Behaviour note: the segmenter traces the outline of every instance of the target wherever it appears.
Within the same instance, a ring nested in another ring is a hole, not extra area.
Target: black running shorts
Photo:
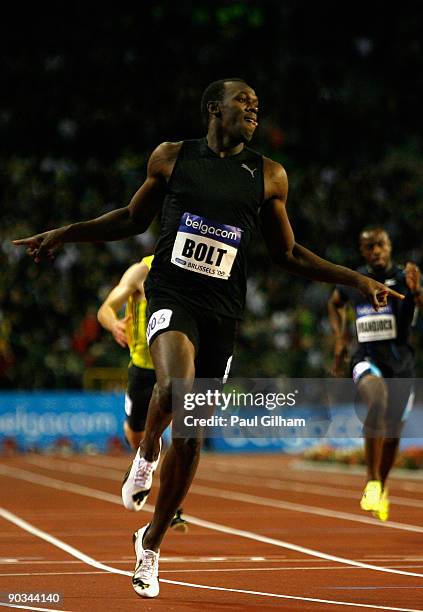
[[[351,361],[351,372],[353,372],[356,365],[360,362],[367,360],[379,368],[384,378],[412,378],[415,376],[414,365],[414,356],[412,350],[407,346],[394,347],[397,354],[393,354],[393,349],[389,350],[389,346],[384,350],[378,347],[373,350],[367,346],[360,346],[353,355]]]
[[[169,331],[180,331],[188,337],[194,346],[196,354],[195,365],[197,378],[203,378],[218,379],[225,382],[228,375],[231,363],[238,324],[238,320],[233,318],[225,317],[175,301],[168,297],[152,297],[148,303],[148,315],[147,338],[150,346],[160,334]]]

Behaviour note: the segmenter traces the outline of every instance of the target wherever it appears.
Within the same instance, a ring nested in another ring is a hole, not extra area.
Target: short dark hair
[[[224,95],[225,91],[225,83],[230,82],[236,82],[247,83],[244,79],[236,77],[227,78],[218,80],[211,83],[207,86],[202,95],[201,102],[201,109],[202,117],[206,126],[208,122],[209,115],[207,107],[208,102],[213,101],[219,101],[223,100]]]
[[[363,229],[360,233],[359,237],[359,241],[360,245],[363,239],[364,241],[367,237],[366,234],[377,234],[384,233],[390,241],[390,236],[388,231],[384,228],[379,226],[368,226]]]

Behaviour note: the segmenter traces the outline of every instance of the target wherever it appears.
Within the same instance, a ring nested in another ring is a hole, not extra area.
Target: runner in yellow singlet
[[[98,310],[98,319],[101,325],[111,333],[118,344],[123,347],[128,347],[130,351],[130,360],[128,368],[128,384],[125,396],[125,408],[126,418],[124,424],[124,433],[127,440],[132,449],[137,449],[144,436],[144,432],[149,403],[156,378],[146,338],[147,318],[146,314],[147,304],[144,292],[144,283],[152,264],[153,254],[132,265],[126,270],[119,282],[110,292]],[[181,508],[176,513],[172,523],[173,528],[186,532],[187,523],[181,516]],[[126,302],[125,314],[124,318],[119,318],[118,313]],[[134,499],[130,509],[135,510],[140,509]]]

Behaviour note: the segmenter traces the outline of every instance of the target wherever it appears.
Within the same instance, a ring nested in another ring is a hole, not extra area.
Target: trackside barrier
[[[8,392],[0,392],[0,452],[6,448],[27,451],[69,450],[87,452],[105,452],[125,448],[122,432],[124,417],[124,394],[120,392]],[[207,440],[207,449],[225,452],[280,452],[297,453],[323,443],[339,448],[354,448],[362,445],[360,434],[360,424],[353,409],[346,406],[340,406],[332,428],[343,428],[342,435],[333,429],[324,436],[316,429],[314,437],[306,437],[293,428],[290,434],[282,437],[274,436],[249,437],[244,431],[242,436],[224,426]],[[423,446],[423,439],[412,437],[414,432],[423,432],[423,406],[416,407],[405,426],[402,441],[402,448],[413,446]],[[311,409],[309,415],[304,410],[302,416],[313,419]],[[164,441],[169,442],[170,432],[166,431]]]

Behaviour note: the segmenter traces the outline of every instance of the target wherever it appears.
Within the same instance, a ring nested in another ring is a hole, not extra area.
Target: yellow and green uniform
[[[147,308],[147,303],[145,298],[140,301],[134,300],[134,296],[130,296],[126,305],[125,316],[130,314],[132,318],[129,323],[127,329],[128,344],[129,346],[131,359],[129,365],[134,365],[140,368],[153,370],[154,368],[151,358],[146,338],[147,316],[146,310]],[[143,257],[141,262],[147,266],[150,271],[154,255]]]

